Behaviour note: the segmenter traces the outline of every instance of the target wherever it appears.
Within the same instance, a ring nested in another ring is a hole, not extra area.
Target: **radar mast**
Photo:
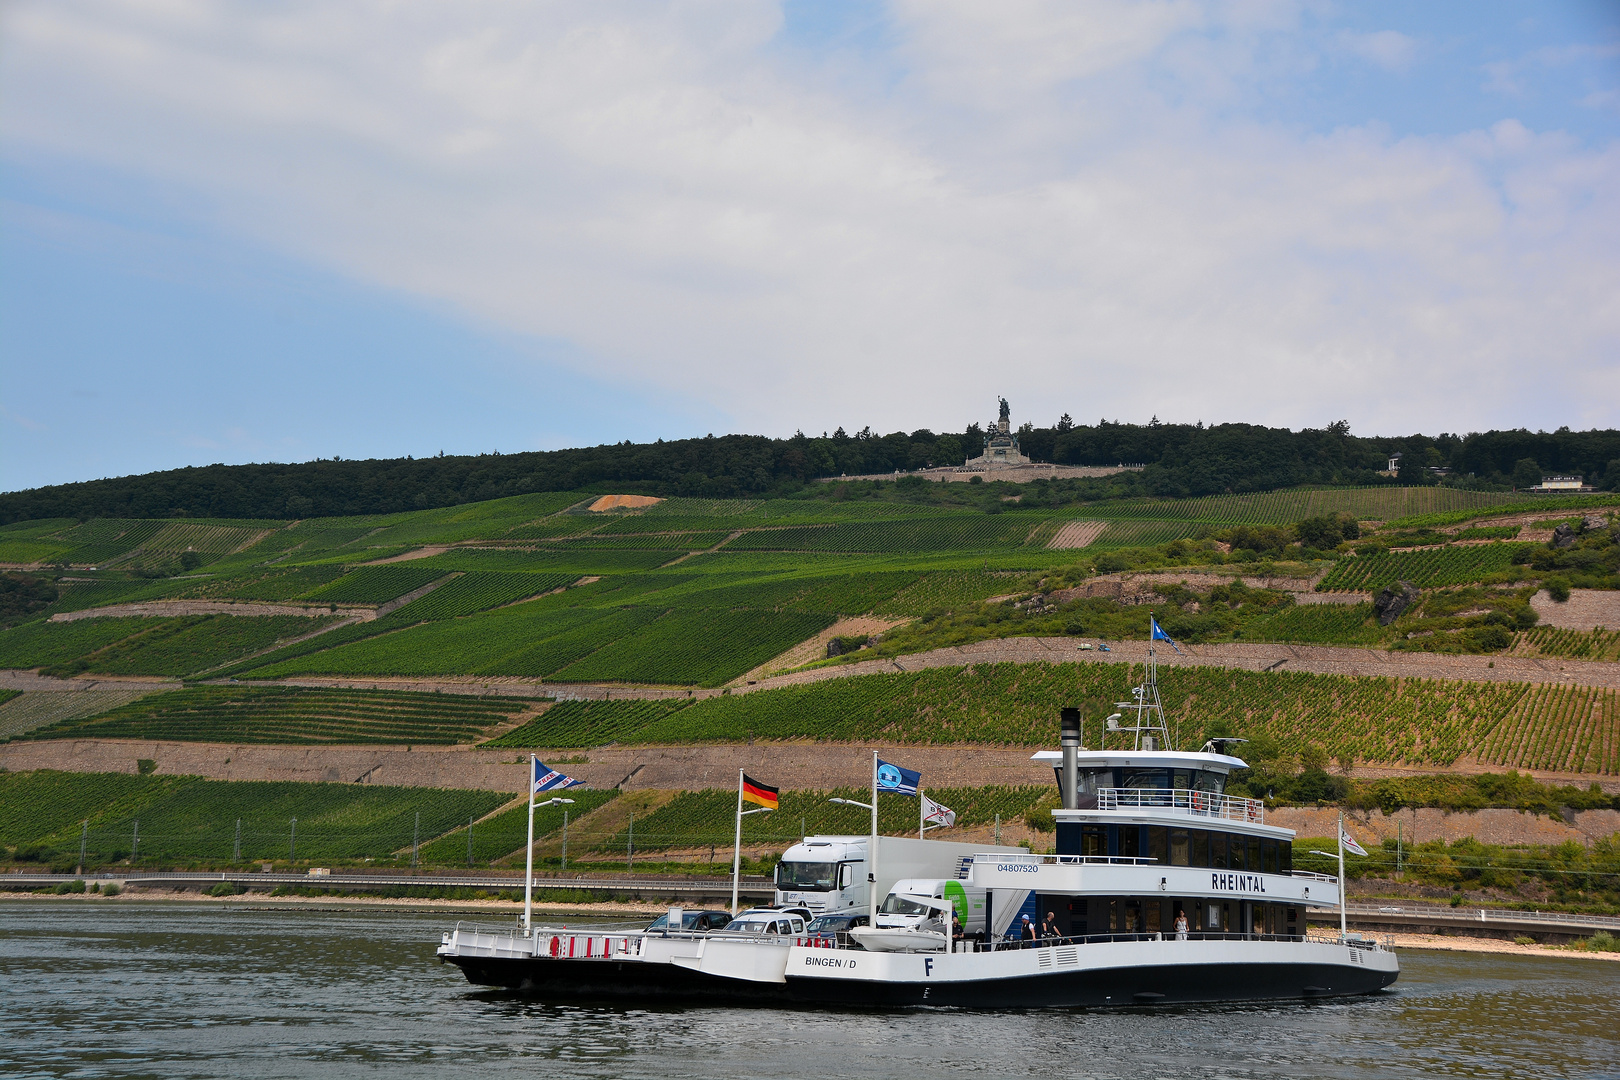
[[[1121,714],[1118,720],[1111,719],[1107,722],[1104,738],[1108,732],[1129,733],[1133,739],[1132,750],[1139,751],[1174,750],[1174,741],[1162,705],[1158,688],[1155,641],[1150,631],[1144,681],[1131,690],[1132,700],[1115,702],[1115,706]]]

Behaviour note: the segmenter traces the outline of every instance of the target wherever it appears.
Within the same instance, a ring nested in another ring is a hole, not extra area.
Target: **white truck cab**
[[[775,904],[785,906],[804,906],[819,915],[864,908],[867,903],[866,859],[868,838],[847,836],[812,836],[789,848],[777,862]]]
[[[802,906],[819,915],[868,910],[868,836],[809,836],[783,853],[776,867],[775,905]],[[1024,848],[901,837],[880,836],[879,845],[877,896],[887,897],[900,879],[965,880],[974,853],[1025,854]],[[982,916],[983,894],[979,889],[980,920]]]

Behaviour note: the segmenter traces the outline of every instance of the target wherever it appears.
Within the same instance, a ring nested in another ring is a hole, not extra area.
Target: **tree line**
[[[817,479],[958,465],[982,452],[984,429],[975,424],[960,432],[836,432],[776,439],[753,435],[732,435],[521,453],[205,466],[0,493],[0,524],[51,518],[133,517],[294,518],[403,512],[546,491],[585,490],[719,498],[793,494]],[[1144,469],[1065,486],[1073,498],[1172,497],[1263,491],[1294,486],[1441,483],[1486,489],[1530,486],[1545,473],[1580,474],[1596,486],[1620,490],[1620,430],[1494,431],[1458,436],[1359,437],[1343,421],[1302,431],[1243,424],[1131,424],[1104,420],[1079,426],[1066,415],[1050,428],[1025,424],[1018,432],[1023,451],[1034,460],[1074,465],[1142,464]],[[1380,475],[1396,452],[1402,455],[1398,479]]]

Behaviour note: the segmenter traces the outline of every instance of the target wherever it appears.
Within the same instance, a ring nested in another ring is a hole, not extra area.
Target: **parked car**
[[[807,920],[803,917],[802,909],[791,911],[774,908],[756,908],[743,911],[724,928],[729,932],[790,937],[799,937],[805,933]]]
[[[812,938],[836,944],[848,944],[847,933],[851,928],[869,926],[870,920],[868,914],[840,913],[820,916],[811,921],[807,928],[807,934]]]
[[[732,920],[732,916],[728,911],[712,910],[691,910],[682,912],[681,930],[705,932],[722,929]],[[661,930],[670,928],[668,913],[660,916],[647,927],[648,930]]]

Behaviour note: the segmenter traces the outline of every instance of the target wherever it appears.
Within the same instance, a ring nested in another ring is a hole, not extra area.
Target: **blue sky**
[[[1358,433],[1620,424],[1620,5],[1609,3],[998,3],[785,3],[403,5],[355,2],[139,6],[58,0],[8,5],[0,20],[0,490],[207,463],[521,450],[723,432],[964,426],[1009,396],[1017,419],[1235,420],[1300,427],[1346,417]]]

